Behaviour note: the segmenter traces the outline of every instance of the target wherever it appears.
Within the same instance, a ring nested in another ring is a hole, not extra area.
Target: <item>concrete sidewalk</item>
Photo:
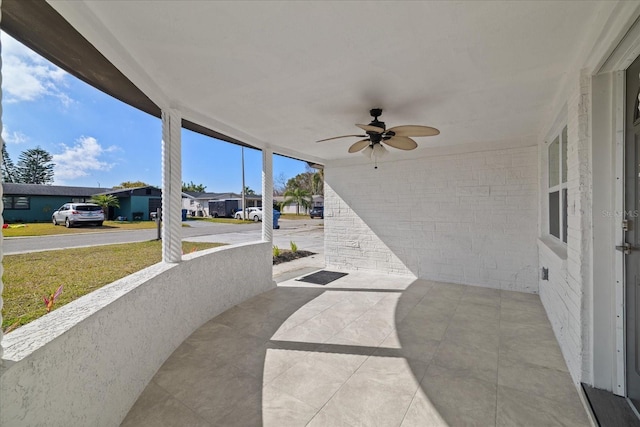
[[[325,264],[324,259],[324,228],[314,224],[305,224],[297,228],[282,228],[274,231],[273,237],[274,245],[282,249],[289,249],[292,241],[296,244],[299,250],[314,252],[315,255],[280,264],[273,266],[273,278],[278,283],[305,275],[323,268]],[[261,240],[261,230],[248,230],[244,232],[225,233],[214,235],[185,238],[184,241],[201,242],[214,242],[232,244],[237,244]]]

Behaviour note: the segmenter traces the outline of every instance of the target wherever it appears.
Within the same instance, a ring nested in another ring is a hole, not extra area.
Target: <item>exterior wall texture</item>
[[[537,232],[537,184],[538,180],[536,147],[525,147],[382,162],[375,170],[372,164],[328,165],[325,169],[325,259],[328,268],[361,269],[414,275],[426,279],[538,293],[536,240]]]
[[[270,243],[253,243],[231,247],[211,249],[201,254],[186,255],[184,262],[177,264],[160,263],[115,282],[66,305],[4,337],[4,352],[0,376],[0,425],[5,426],[110,426],[119,425],[140,394],[164,361],[194,330],[210,319],[236,304],[273,287]]]
[[[582,73],[575,81],[574,89],[567,100],[567,125],[568,143],[567,164],[568,236],[566,245],[549,241],[546,229],[541,230],[542,236],[539,246],[540,267],[549,268],[549,281],[540,281],[540,296],[572,376],[575,382],[586,381],[590,384],[592,362],[591,347],[592,310],[589,305],[591,300],[591,260],[592,222],[591,211],[592,179],[590,121],[591,97],[591,79],[587,73]],[[542,144],[540,150],[546,150],[548,145]],[[543,178],[542,187],[547,182]]]

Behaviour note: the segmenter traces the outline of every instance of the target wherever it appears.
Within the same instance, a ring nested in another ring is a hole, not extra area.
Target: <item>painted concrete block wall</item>
[[[3,342],[4,350],[2,370],[0,374],[0,426],[118,426],[159,367],[166,359],[194,330],[213,317],[248,298],[273,288],[272,273],[272,251],[270,243],[252,243],[224,248],[217,248],[185,256],[185,261],[178,264],[157,264],[111,284],[56,310],[45,316],[5,336]]]
[[[541,231],[543,235],[540,244],[540,267],[550,268],[549,281],[540,281],[540,289],[541,299],[559,343],[571,375],[575,382],[586,381],[591,383],[592,372],[591,337],[592,312],[588,304],[591,299],[592,201],[592,177],[590,124],[591,78],[585,73],[581,73],[575,80],[575,87],[567,102],[567,124],[568,148],[567,163],[568,221],[567,245],[557,244],[545,236],[546,230]],[[547,144],[541,144],[540,149],[547,150]]]
[[[537,267],[537,149],[533,147],[502,149],[460,154],[430,156],[414,159],[385,161],[375,170],[372,163],[362,163],[358,158],[347,164],[328,164],[325,169],[325,259],[328,268],[360,269],[413,275],[426,279],[529,292],[538,292]]]

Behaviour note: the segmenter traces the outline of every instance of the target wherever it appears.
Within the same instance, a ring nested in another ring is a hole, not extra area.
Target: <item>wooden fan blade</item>
[[[412,139],[407,137],[401,136],[395,136],[387,140],[383,140],[382,142],[392,147],[403,150],[412,150],[418,147],[416,142]]]
[[[368,139],[364,139],[353,144],[348,150],[349,153],[355,153],[365,148],[370,144],[370,140]]]
[[[337,139],[349,137],[358,137],[363,138],[368,136],[366,135],[343,135],[345,136],[341,136],[329,138],[317,141],[315,142],[322,142]]]
[[[393,127],[387,130],[387,132],[394,132],[396,136],[409,137],[432,136],[440,134],[440,131],[437,129],[432,127],[415,125],[406,125],[400,126]]]
[[[359,124],[356,124],[356,126],[368,132],[383,133],[385,130],[382,128],[375,126]]]

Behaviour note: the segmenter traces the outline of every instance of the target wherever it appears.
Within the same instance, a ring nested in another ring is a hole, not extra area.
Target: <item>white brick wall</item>
[[[549,281],[540,281],[540,295],[555,334],[558,340],[569,370],[575,382],[586,381],[590,383],[592,362],[591,358],[592,312],[590,305],[592,217],[591,218],[592,172],[590,154],[591,140],[589,123],[591,92],[591,80],[587,73],[582,73],[576,80],[575,89],[570,96],[567,103],[567,125],[568,147],[567,167],[568,215],[568,236],[565,255],[564,250],[554,251],[550,249],[551,244],[541,241],[539,251],[540,267],[548,267],[550,272]],[[541,144],[541,150],[546,150],[548,146]],[[540,184],[545,188],[546,179]],[[542,230],[543,236],[547,230]]]
[[[325,257],[328,268],[360,269],[409,274],[426,279],[530,292],[538,292],[537,267],[537,147],[526,147],[461,154],[431,156],[409,160],[392,160],[393,152],[376,170],[371,163],[362,164],[355,158],[353,164],[328,165],[325,170]]]

